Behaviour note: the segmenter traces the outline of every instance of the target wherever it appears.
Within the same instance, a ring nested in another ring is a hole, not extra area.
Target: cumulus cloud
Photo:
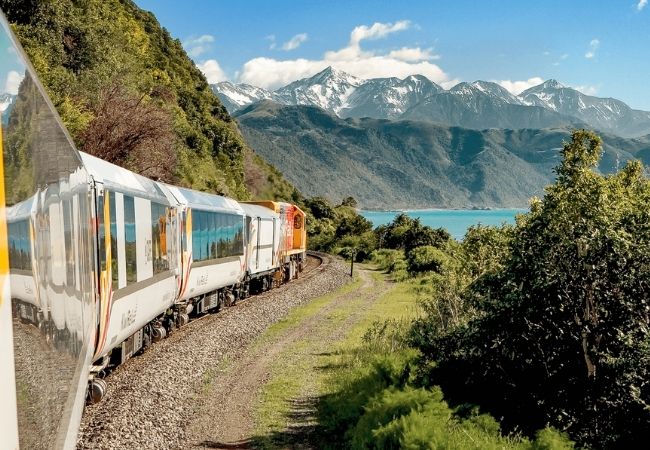
[[[321,59],[309,59],[301,58],[285,60],[263,57],[254,58],[244,64],[238,76],[238,81],[270,89],[275,89],[298,79],[310,76],[330,66],[349,73],[360,78],[391,77],[404,77],[414,74],[420,74],[445,87],[452,86],[458,80],[452,80],[441,68],[429,61],[439,58],[429,49],[404,47],[390,52],[378,52],[362,50],[361,43],[365,40],[383,39],[393,33],[409,29],[411,25],[410,21],[405,20],[392,23],[375,23],[371,26],[363,25],[355,27],[351,32],[348,45],[340,49],[327,51]]]
[[[648,0],[640,0],[637,5],[637,10],[640,11],[643,9],[644,9],[648,2]]]
[[[3,93],[7,93],[13,95],[17,95],[18,93],[19,87],[25,75],[13,70],[8,72],[4,87]]]
[[[440,59],[439,55],[434,54],[432,49],[422,49],[418,47],[412,48],[407,47],[403,47],[400,49],[391,51],[387,56],[390,58],[398,59],[399,60],[412,62],[419,61],[423,61]]]
[[[596,56],[596,52],[598,49],[600,45],[600,43],[599,39],[595,38],[590,41],[588,50],[585,54],[585,58],[590,59],[594,58]]]
[[[598,90],[599,89],[595,86],[587,85],[580,85],[576,86],[572,86],[573,88],[574,89],[579,91],[583,93],[583,94],[590,95],[592,96],[597,94]]]
[[[213,84],[223,81],[227,80],[227,77],[225,73],[222,69],[217,61],[213,59],[211,59],[198,64],[197,66],[203,73],[206,76],[208,83]]]
[[[212,35],[205,34],[198,37],[191,37],[183,42],[183,46],[190,57],[196,58],[197,57],[211,49],[211,45],[215,39]]]
[[[282,46],[282,50],[289,51],[296,49],[303,43],[308,39],[308,37],[307,33],[301,33],[292,37],[289,41],[285,42]]]
[[[526,80],[517,81],[507,80],[499,80],[494,82],[500,85],[511,93],[515,95],[519,94],[525,90],[538,85],[545,81],[540,77],[533,77]]]

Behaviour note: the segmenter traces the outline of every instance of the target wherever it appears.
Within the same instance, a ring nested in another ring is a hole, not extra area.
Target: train
[[[12,50],[13,65],[0,68],[4,78],[10,70],[22,78],[13,110],[2,110],[0,129],[0,275],[0,399],[0,448],[74,448],[84,404],[101,400],[107,389],[104,375],[152,343],[160,340],[195,316],[210,313],[299,277],[305,265],[307,244],[305,212],[295,204],[278,201],[239,202],[231,198],[152,180],[83,152],[78,152],[4,17],[0,13],[0,47]]]
[[[85,153],[79,152],[84,167],[88,174],[90,208],[80,208],[79,194],[68,189],[39,193],[7,210],[7,222],[11,295],[15,317],[38,327],[54,346],[74,345],[70,351],[75,352],[82,325],[74,289],[70,289],[82,269],[95,273],[95,300],[97,315],[97,327],[89,378],[88,400],[99,402],[107,390],[103,378],[107,371],[123,363],[145,347],[166,337],[172,330],[189,322],[190,316],[219,311],[223,307],[296,278],[303,269],[306,257],[305,214],[297,205],[276,201],[238,202],[230,198],[154,181]],[[77,264],[81,247],[77,246],[80,222],[92,223],[89,248],[93,251],[94,266],[84,268]],[[49,279],[47,293],[38,289],[42,279]],[[52,305],[53,298],[62,302],[62,308]]]

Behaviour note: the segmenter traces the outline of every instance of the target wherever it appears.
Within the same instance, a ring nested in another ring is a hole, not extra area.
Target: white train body
[[[95,157],[82,153],[83,161],[93,179],[93,190],[97,214],[98,290],[99,312],[98,335],[94,359],[98,360],[108,355],[115,348],[122,346],[120,362],[130,356],[142,346],[142,335],[126,341],[153,320],[162,315],[174,304],[177,291],[176,255],[172,250],[172,241],[175,237],[175,200],[157,183]],[[134,339],[139,345],[134,346]]]
[[[177,303],[187,305],[186,311],[204,312],[234,302],[239,295],[239,288],[245,272],[245,216],[242,207],[234,200],[224,197],[169,185],[165,185],[177,202],[180,227],[178,227],[179,271],[181,275]]]
[[[242,203],[242,207],[246,214],[246,239],[247,243],[246,262],[246,279],[248,283],[247,290],[260,291],[268,289],[272,284],[274,277],[281,271],[282,263],[280,256],[280,244],[282,240],[282,222],[279,214],[272,210],[259,205]]]

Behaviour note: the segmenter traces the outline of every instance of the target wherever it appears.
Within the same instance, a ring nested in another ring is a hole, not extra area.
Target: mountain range
[[[224,82],[211,85],[213,90],[231,114],[260,100],[270,100],[283,105],[301,105],[316,106],[343,118],[405,119],[425,121],[441,125],[479,129],[496,128],[505,129],[575,127],[593,128],[599,131],[624,137],[638,137],[650,133],[650,112],[635,110],[619,100],[586,95],[555,80],[550,80],[526,90],[515,96],[498,84],[488,81],[462,82],[447,90],[421,75],[412,75],[403,79],[391,78],[360,79],[329,66],[314,76],[295,81],[274,91],[249,85]]]
[[[304,105],[285,105],[269,100],[263,100],[240,109],[234,115],[247,142],[265,159],[282,170],[283,174],[306,195],[323,195],[337,202],[351,194],[359,201],[359,207],[373,209],[453,207],[526,207],[530,196],[543,194],[543,188],[553,180],[563,142],[570,139],[571,128],[535,129],[491,129],[479,130],[441,125],[419,120],[397,120],[366,118],[342,118],[320,107]],[[633,139],[602,133],[604,153],[599,169],[607,173],[621,168],[627,160],[637,158],[650,164],[650,136]]]

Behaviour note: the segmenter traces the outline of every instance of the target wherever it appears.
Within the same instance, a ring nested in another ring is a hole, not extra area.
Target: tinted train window
[[[76,256],[74,250],[74,246],[72,232],[72,225],[73,221],[72,214],[71,200],[64,200],[62,203],[65,247],[66,259],[66,286],[73,286],[75,283],[74,279],[75,275],[75,262]]]
[[[31,253],[30,248],[29,225],[28,220],[22,220],[20,221],[8,224],[9,252],[9,261],[11,269],[26,270],[31,271]]]
[[[118,268],[117,237],[116,209],[115,198],[115,192],[107,192],[108,200],[109,201],[110,229],[111,263],[112,278],[113,284],[113,288],[117,290],[119,277],[118,276]]]
[[[201,261],[243,255],[244,230],[243,221],[243,216],[211,212],[192,210],[192,237],[193,261]]]
[[[104,196],[98,196],[97,201],[97,209],[98,239],[98,246],[100,266],[100,271],[106,271],[106,259],[105,236],[104,209]]]
[[[127,285],[137,281],[137,267],[136,244],[136,231],[135,218],[134,201],[133,197],[124,195],[124,215],[125,237],[126,276]]]
[[[169,264],[167,256],[166,223],[167,210],[166,206],[151,202],[151,209],[152,237],[152,251],[153,273],[156,274],[164,271],[169,270]]]

